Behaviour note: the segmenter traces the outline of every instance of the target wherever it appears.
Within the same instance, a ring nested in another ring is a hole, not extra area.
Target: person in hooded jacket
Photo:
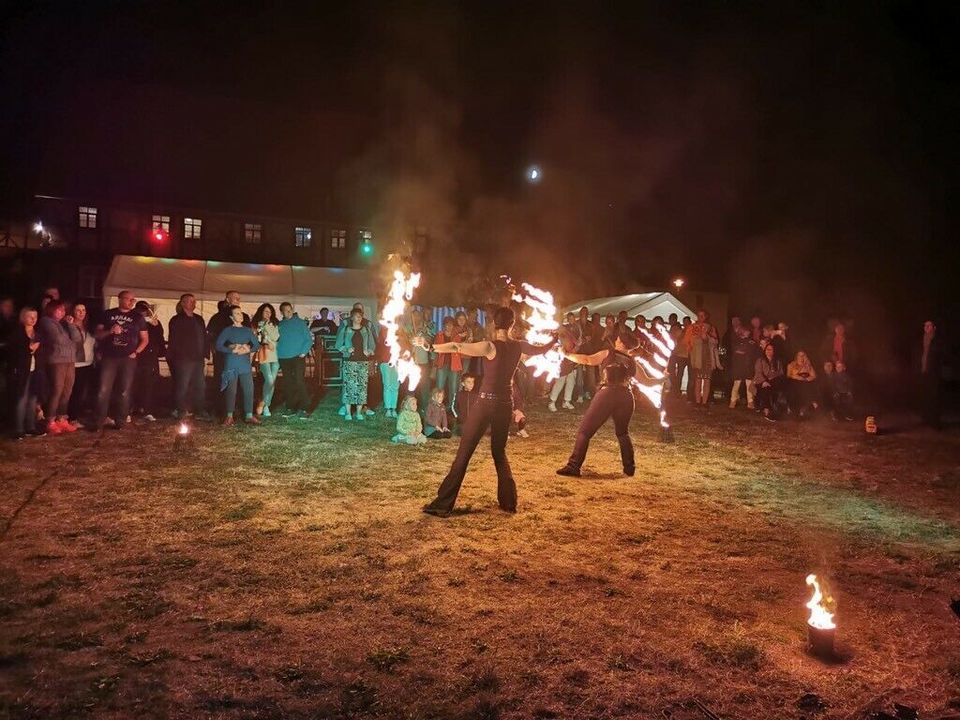
[[[67,320],[65,304],[60,300],[52,300],[44,307],[43,315],[37,326],[40,342],[40,346],[37,356],[37,363],[46,374],[48,391],[43,402],[44,415],[47,423],[46,429],[49,434],[56,434],[75,431],[79,427],[70,423],[68,417],[68,409],[75,378],[75,363],[81,340],[80,334],[74,325],[72,316]]]

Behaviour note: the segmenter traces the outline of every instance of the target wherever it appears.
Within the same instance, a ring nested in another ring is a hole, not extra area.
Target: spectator
[[[476,381],[475,376],[469,373],[464,373],[461,377],[461,386],[457,394],[456,405],[456,414],[458,431],[466,424],[470,415],[474,410],[478,397],[474,390]]]
[[[46,429],[48,434],[59,434],[63,432],[73,432],[78,428],[68,422],[68,407],[74,383],[76,358],[80,341],[80,335],[74,326],[72,316],[67,320],[65,304],[60,300],[51,300],[44,308],[43,315],[37,326],[41,348],[36,352],[37,365],[46,375],[46,392],[43,398],[43,409],[47,424]]]
[[[85,419],[91,412],[96,383],[95,350],[96,339],[89,326],[89,316],[86,305],[82,303],[75,303],[73,310],[73,324],[80,336],[80,341],[77,347],[74,384],[68,407],[68,418],[71,423],[81,428],[81,419]]]
[[[310,328],[311,332],[315,334],[334,335],[337,333],[337,325],[329,316],[329,308],[323,306],[312,322]]]
[[[427,439],[423,432],[422,420],[417,410],[417,398],[413,395],[408,395],[404,400],[401,411],[397,418],[397,433],[391,438],[391,442],[413,445],[426,443]]]
[[[449,439],[452,435],[449,426],[447,412],[444,402],[444,392],[443,388],[438,386],[431,393],[431,401],[426,411],[425,416],[426,423],[425,432],[426,436],[430,439]]]
[[[460,377],[464,368],[463,357],[458,353],[449,353],[447,354],[437,354],[434,360],[436,371],[436,387],[443,389],[449,411],[453,414],[454,410],[456,393],[459,386]],[[435,343],[455,342],[460,343],[468,342],[468,334],[465,325],[460,325],[451,317],[447,317],[443,320],[442,331],[436,334]]]
[[[207,327],[208,345],[211,349],[213,354],[214,375],[218,383],[224,368],[225,356],[221,353],[214,350],[215,343],[223,329],[233,325],[230,314],[230,307],[241,307],[241,301],[240,292],[231,289],[225,295],[225,300],[218,302],[218,311],[210,320]],[[250,327],[250,317],[244,312],[243,317],[245,326]]]
[[[136,369],[137,359],[149,343],[149,335],[142,314],[134,310],[135,298],[132,292],[123,290],[118,296],[118,307],[107,311],[95,331],[101,358],[99,387],[97,401],[97,420],[95,429],[107,426],[118,430],[122,428],[129,413],[131,389]],[[119,403],[111,423],[107,423],[114,386],[119,382]]]
[[[937,334],[937,327],[933,320],[924,321],[919,368],[920,372],[920,393],[922,422],[932,428],[939,430],[941,426],[940,388],[941,380],[941,342]]]
[[[19,440],[27,435],[42,436],[47,433],[36,425],[37,414],[37,400],[43,379],[37,369],[35,356],[40,347],[40,338],[36,329],[37,319],[37,311],[31,307],[26,307],[20,310],[18,326],[10,331],[7,337],[8,343],[8,382],[13,408],[13,437]]]
[[[386,342],[387,336],[387,328],[381,325],[379,337],[377,341],[374,359],[378,366],[380,372],[383,389],[383,405],[386,418],[396,418],[399,389],[399,377],[397,368],[390,361],[391,354]]]
[[[685,340],[690,354],[690,365],[694,374],[694,389],[693,398],[695,403],[706,406],[711,398],[711,379],[714,370],[720,368],[719,355],[718,351],[719,341],[717,330],[709,321],[709,312],[702,309],[697,312],[698,320],[688,330],[685,336]]]
[[[182,418],[194,413],[201,417],[208,417],[204,409],[205,401],[204,385],[207,350],[207,338],[203,318],[195,312],[197,303],[195,296],[188,293],[181,296],[175,316],[169,321],[168,334],[167,359],[172,371],[174,383],[174,416]],[[215,382],[219,383],[221,377],[215,374]],[[214,365],[222,367],[222,363],[218,362]]]
[[[834,392],[833,387],[834,363],[828,359],[822,366],[822,371],[819,375],[818,379],[820,404],[823,408],[832,412],[834,411],[833,400],[833,396]]]
[[[270,408],[274,394],[275,385],[279,371],[279,362],[277,352],[277,347],[280,336],[279,323],[276,312],[271,304],[265,302],[257,310],[252,320],[253,327],[260,345],[258,353],[258,362],[263,381],[261,401],[257,404],[256,415],[264,417],[271,417]]]
[[[808,357],[804,351],[799,351],[787,367],[788,390],[788,397],[791,402],[793,411],[799,419],[803,419],[806,415],[809,407],[816,411],[819,407],[816,379],[817,375]]]
[[[821,347],[821,355],[823,360],[830,360],[834,362],[841,361],[849,368],[855,366],[857,355],[855,344],[847,337],[845,323],[837,322],[834,326],[832,334],[826,337]]]
[[[164,336],[162,326],[152,307],[144,301],[138,301],[135,306],[135,310],[143,316],[148,334],[149,342],[137,359],[137,364],[133,388],[133,411],[149,422],[156,421],[153,402],[155,389],[159,379],[159,358],[165,356]]]
[[[403,343],[412,353],[413,359],[420,369],[419,397],[418,404],[424,408],[428,406],[430,390],[432,389],[431,376],[430,352],[413,340],[418,337],[423,337],[427,345],[432,344],[435,335],[431,324],[426,322],[422,311],[418,309],[413,309],[410,314],[410,321],[402,326],[401,330]]]
[[[561,362],[560,369],[560,375],[554,380],[549,397],[548,409],[551,413],[557,411],[556,403],[562,393],[564,397],[562,408],[569,410],[575,409],[572,400],[578,365],[570,359],[564,357]],[[573,337],[564,326],[561,330],[559,337],[564,352],[574,353],[578,346]]]
[[[768,343],[764,348],[763,355],[756,361],[755,368],[754,382],[756,389],[756,402],[765,420],[774,421],[779,420],[779,411],[783,404],[784,383],[785,379],[782,362],[776,357],[773,345]]]
[[[756,362],[760,355],[758,346],[753,340],[749,329],[741,325],[737,329],[735,338],[731,347],[730,358],[730,370],[733,382],[730,395],[729,406],[733,410],[739,402],[741,382],[745,385],[746,390],[747,408],[751,410],[755,409],[755,397],[754,376]]]
[[[284,415],[306,418],[310,399],[305,383],[305,359],[312,346],[312,336],[305,321],[296,314],[291,303],[283,302],[280,306],[281,319],[279,323],[279,337],[276,350],[280,369],[284,379]]]
[[[853,385],[843,361],[838,361],[835,365],[835,370],[832,376],[832,404],[833,410],[832,415],[834,420],[843,419],[849,421],[853,420]]]
[[[362,310],[355,308],[351,311],[350,319],[340,345],[337,349],[341,352],[344,358],[343,367],[344,389],[343,400],[346,407],[345,420],[364,420],[363,406],[367,403],[367,389],[369,374],[369,363],[375,352],[375,342],[370,325],[364,325]]]
[[[760,317],[756,315],[751,317],[750,324],[750,329],[751,337],[755,343],[756,342],[759,348],[760,340],[764,337],[762,321]]]
[[[606,349],[613,346],[618,334],[618,328],[615,316],[611,314],[607,314],[604,319],[604,326],[602,339],[603,341],[603,348]]]
[[[248,325],[244,314],[239,306],[232,306],[230,310],[231,326],[222,330],[215,343],[215,350],[224,356],[223,371],[220,380],[220,388],[224,395],[224,403],[225,417],[222,425],[229,427],[235,425],[234,416],[238,383],[242,389],[244,422],[253,425],[261,424],[253,412],[253,389],[251,354],[259,349],[260,344],[256,336]]]

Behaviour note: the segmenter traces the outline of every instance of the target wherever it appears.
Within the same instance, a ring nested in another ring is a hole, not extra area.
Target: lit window
[[[97,208],[90,206],[80,206],[78,219],[80,228],[96,229],[97,225]]]
[[[260,244],[262,236],[262,225],[253,223],[245,223],[244,230],[244,238],[246,243],[251,244]]]
[[[188,218],[184,218],[184,237],[187,239],[195,239],[199,240],[201,238],[202,226],[202,220],[198,218]]]
[[[338,249],[342,249],[346,247],[346,238],[347,234],[346,230],[331,230],[331,248]]]
[[[165,234],[170,232],[170,216],[166,215],[152,215],[152,231],[162,230]]]
[[[311,228],[303,227],[295,227],[295,246],[305,248],[311,246],[312,240],[312,232]]]

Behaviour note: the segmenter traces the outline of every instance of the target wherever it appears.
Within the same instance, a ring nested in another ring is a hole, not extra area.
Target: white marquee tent
[[[668,292],[645,292],[609,297],[599,298],[577,302],[564,309],[564,315],[568,312],[578,313],[580,308],[586,306],[590,314],[599,313],[602,317],[608,315],[616,315],[622,311],[626,311],[628,316],[631,320],[638,315],[643,315],[648,321],[658,315],[666,321],[671,313],[676,313],[681,320],[686,314],[694,318],[696,313],[684,304],[672,294]]]
[[[166,331],[169,320],[175,313],[177,302],[183,293],[193,293],[198,301],[198,311],[207,321],[217,310],[217,304],[230,289],[240,292],[244,311],[252,315],[261,303],[270,302],[279,312],[279,303],[290,301],[301,318],[310,318],[323,307],[328,307],[335,321],[339,321],[339,313],[348,311],[355,302],[362,302],[368,315],[377,313],[373,275],[366,270],[282,265],[272,265],[118,255],[114,259],[103,287],[105,307],[116,307],[116,295],[123,290],[131,290],[138,300],[144,300],[156,306],[156,311]]]

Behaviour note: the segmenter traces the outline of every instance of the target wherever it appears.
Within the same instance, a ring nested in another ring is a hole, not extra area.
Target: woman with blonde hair
[[[801,350],[796,353],[795,359],[788,364],[786,373],[789,384],[788,398],[793,411],[798,418],[804,418],[809,407],[816,411],[819,407],[817,392],[817,374],[807,354]]]

